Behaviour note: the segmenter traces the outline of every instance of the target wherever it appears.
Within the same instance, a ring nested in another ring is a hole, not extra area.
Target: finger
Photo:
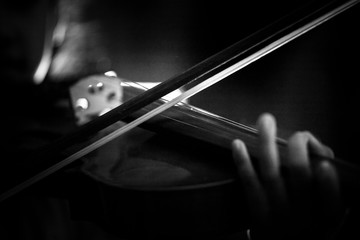
[[[309,152],[317,156],[321,156],[319,157],[320,162],[314,161],[315,169],[315,179],[320,186],[321,192],[323,191],[325,197],[326,196],[331,197],[331,199],[338,200],[340,195],[340,190],[339,181],[336,169],[334,167],[331,163],[321,158],[321,157],[328,158],[334,158],[334,154],[332,149],[323,144],[317,139],[311,135],[308,143],[309,147]]]
[[[270,179],[277,178],[279,175],[280,164],[278,152],[276,142],[276,123],[275,118],[271,115],[266,113],[261,115],[258,120],[257,125],[259,132],[259,155],[260,153],[259,169],[261,176],[266,179]]]
[[[318,192],[326,204],[322,205],[328,210],[335,209],[339,207],[340,199],[340,188],[338,175],[336,170],[332,164],[325,160],[321,160],[315,167],[315,178],[318,188]],[[319,140],[314,137],[312,137],[309,142],[309,151],[317,155],[318,156],[322,156],[326,158],[334,158],[334,154],[332,150],[328,147],[322,144]]]
[[[297,132],[290,137],[288,141],[288,157],[286,160],[286,165],[288,173],[289,181],[291,185],[290,187],[294,189],[294,192],[303,191],[307,188],[310,183],[311,179],[311,170],[309,156],[309,149],[308,151],[309,142],[316,143],[315,139],[310,133],[306,132]]]
[[[268,213],[268,207],[265,193],[260,183],[251,161],[249,154],[245,145],[242,141],[237,139],[232,142],[232,149],[233,157],[237,170],[238,176],[244,192],[248,205],[249,210],[252,217],[256,222],[263,222],[266,220]]]
[[[312,177],[310,153],[326,157],[333,157],[333,153],[330,148],[325,146],[309,132],[297,132],[290,137],[288,143],[288,157],[286,160],[286,167],[289,179],[290,187],[295,190],[293,192],[300,194],[304,194],[304,191],[307,191],[309,184],[311,183]]]
[[[342,208],[342,204],[341,200],[339,180],[338,175],[335,168],[327,161],[321,161],[317,166],[315,170],[315,178],[317,186],[317,192],[319,197],[320,203],[322,210],[322,214],[330,219],[334,219],[334,217],[339,216],[341,212]]]
[[[258,160],[259,174],[261,179],[267,192],[269,199],[274,206],[278,210],[283,208],[287,206],[286,205],[287,199],[283,181],[280,172],[280,162],[278,150],[276,142],[276,123],[275,119],[271,114],[265,113],[259,117],[257,124],[259,132],[259,162]]]
[[[310,153],[320,156],[322,156],[330,158],[334,158],[334,153],[331,148],[330,148],[323,144],[316,138],[312,135],[311,136],[309,143],[309,149]]]
[[[318,217],[317,215],[318,223],[318,228],[324,237],[324,233],[326,233],[333,237],[337,235],[341,229],[343,225],[346,218],[346,213],[345,208],[342,201],[340,193],[340,186],[337,172],[333,165],[327,161],[322,161],[315,167],[315,176],[317,187],[317,197]]]
[[[311,218],[313,203],[312,194],[313,188],[312,181],[312,174],[309,157],[309,142],[314,141],[312,135],[308,132],[297,132],[290,137],[288,141],[288,157],[285,162],[286,168],[286,177],[287,187],[289,199],[292,205],[292,214],[296,215],[300,222]]]

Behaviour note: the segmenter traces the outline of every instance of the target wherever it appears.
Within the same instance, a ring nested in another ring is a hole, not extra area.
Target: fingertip
[[[271,119],[269,120],[275,119],[275,118],[272,114],[268,112],[263,112],[265,113],[261,113],[258,118],[258,121],[263,121],[267,119]]]
[[[245,144],[242,140],[238,139],[236,139],[232,141],[232,151],[234,160],[237,165],[239,165],[244,161],[249,161],[249,155]]]
[[[329,147],[328,146],[324,146],[324,147],[326,150],[326,155],[330,158],[334,158],[335,156],[334,151]]]
[[[325,179],[332,178],[336,177],[337,174],[335,169],[334,167],[329,161],[323,160],[318,165],[318,169],[317,167],[318,173],[319,174],[320,174],[321,179]]]
[[[267,113],[262,113],[259,117],[257,123],[258,128],[260,132],[269,131],[273,133],[275,133],[276,129],[276,120],[274,116],[270,113],[269,113],[265,112]]]
[[[335,168],[329,161],[324,160],[318,163],[316,170],[316,178],[318,183],[321,187],[323,193],[329,196],[334,196],[339,193],[339,187],[338,176],[337,172]]]
[[[317,154],[321,156],[327,157],[330,158],[334,158],[335,155],[333,150],[329,147],[322,143],[321,142],[320,140],[313,135],[311,133],[309,144],[310,142],[311,151],[312,151]]]
[[[318,191],[319,197],[325,201],[323,206],[324,212],[331,212],[336,213],[341,207],[341,200],[340,185],[338,176],[337,172],[335,168],[329,161],[324,160],[318,163],[316,170],[316,182],[318,186]]]
[[[232,142],[232,147],[233,149],[237,149],[237,150],[241,149],[245,147],[245,145],[243,141],[239,139],[234,139]]]
[[[232,141],[232,147],[233,155],[235,159],[236,160],[240,158],[244,155],[247,154],[247,151],[245,143],[241,140],[240,139],[236,139]]]

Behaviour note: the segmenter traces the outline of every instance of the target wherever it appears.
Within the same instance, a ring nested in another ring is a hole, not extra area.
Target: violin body
[[[207,172],[196,172],[196,169],[189,169],[175,160],[168,159],[165,165],[162,160],[152,159],[152,155],[148,156],[150,167],[145,164],[135,156],[130,156],[129,165],[118,166],[119,179],[124,181],[113,182],[104,176],[94,177],[93,172],[86,172],[90,177],[98,180],[101,186],[101,193],[109,197],[111,204],[103,210],[110,215],[108,226],[112,226],[121,233],[121,226],[129,226],[124,228],[136,235],[138,229],[142,229],[142,233],[151,235],[172,234],[218,234],[241,231],[247,228],[247,216],[246,209],[239,209],[243,200],[240,193],[231,192],[238,187],[229,150],[218,146],[201,148],[196,139],[184,140],[179,135],[173,136],[169,133],[151,137],[145,141],[157,153],[157,146],[166,146],[165,152],[158,156],[170,156],[169,152],[180,154],[186,164],[189,158],[194,166],[207,160],[216,159],[220,160],[213,166],[205,164],[201,167]],[[208,89],[192,98],[190,102],[240,122],[254,123],[258,115],[266,110],[276,114],[281,130],[285,130],[285,136],[297,129],[308,129],[318,135],[338,153],[340,157],[344,156],[346,160],[353,161],[354,150],[347,147],[337,136],[344,135],[347,140],[352,134],[335,127],[337,121],[343,122],[345,119],[339,117],[337,109],[343,100],[334,96],[339,96],[334,89],[353,92],[355,88],[339,87],[338,74],[314,75],[311,70],[316,62],[306,62],[306,53],[311,59],[314,55],[311,37],[298,39],[298,45],[285,47],[229,78],[215,86]],[[138,178],[145,169],[151,169],[161,175],[162,169],[170,172],[174,171],[166,181],[157,182],[157,178],[152,177],[147,171],[144,176],[148,177],[149,183]],[[339,25],[335,22],[327,28],[323,28],[313,34],[315,38],[324,41],[327,37],[331,38],[336,30],[329,30]],[[208,175],[215,178],[207,178],[208,184],[203,185],[197,181]],[[140,167],[136,169],[125,170],[133,164],[138,163]],[[332,64],[322,57],[324,67]],[[186,156],[187,149],[198,157]],[[287,77],[279,73],[287,71],[284,69],[290,69]],[[338,69],[346,69],[346,64],[339,64]],[[184,181],[176,182],[175,175],[181,179],[184,175]],[[219,92],[232,96],[225,99]],[[225,175],[219,173],[218,169],[225,169]],[[297,62],[296,57],[304,57],[303,61]],[[320,51],[326,56],[326,47]],[[273,73],[264,77],[263,72]],[[192,180],[192,184],[186,184],[186,180]],[[212,201],[215,195],[219,200]],[[140,153],[134,149],[131,153]],[[295,56],[289,60],[288,55]],[[303,51],[310,47],[309,52]],[[297,63],[302,69],[296,68]],[[332,79],[326,84],[326,79]],[[193,178],[195,174],[200,178]],[[330,43],[327,49],[331,49]],[[225,177],[219,180],[219,176]],[[134,202],[134,208],[130,208]],[[349,98],[355,95],[350,94]],[[199,147],[194,149],[194,145]],[[199,226],[201,222],[203,227]]]
[[[246,209],[239,208],[242,204],[241,192],[236,179],[236,174],[230,150],[231,137],[221,137],[215,134],[227,133],[222,129],[216,129],[216,122],[212,125],[213,136],[209,135],[205,124],[198,119],[206,112],[186,104],[181,104],[149,121],[142,126],[120,136],[83,158],[81,172],[85,175],[73,182],[88,182],[85,184],[92,187],[85,196],[83,192],[72,199],[79,203],[71,208],[80,219],[88,218],[103,226],[109,231],[121,236],[174,237],[223,235],[246,230],[247,218]],[[145,90],[132,87],[122,79],[97,75],[80,80],[71,90],[73,106],[77,104],[79,99],[86,99],[89,106],[97,106],[87,110],[73,107],[80,120],[85,120],[105,109],[115,107],[110,104],[106,104],[107,94],[123,92],[124,101]],[[105,89],[97,94],[92,91],[88,91],[89,86],[101,86]],[[112,132],[126,123],[118,122],[106,130]],[[128,117],[129,122],[143,113],[138,113]],[[88,209],[98,209],[92,214],[84,214]],[[152,104],[152,105],[163,104],[164,100]],[[198,129],[205,128],[204,130],[197,130],[194,124],[198,124]],[[112,84],[115,80],[119,81],[117,86]],[[124,86],[119,91],[120,84]]]
[[[225,137],[226,141],[214,141],[205,137],[196,138],[190,136],[163,130],[159,133],[152,128],[144,125],[125,134],[108,143],[81,159],[81,171],[70,172],[62,183],[71,192],[68,196],[74,219],[94,221],[109,231],[121,236],[146,236],[157,237],[212,236],[216,235],[221,236],[246,230],[249,224],[246,209],[241,208],[244,199],[237,181],[228,144],[231,138]],[[215,86],[194,97],[191,101],[222,116],[228,117],[240,122],[253,123],[258,114],[268,110],[278,116],[280,127],[286,130],[308,129],[322,136],[336,152],[353,162],[354,150],[344,145],[344,139],[354,134],[339,129],[335,122],[339,120],[343,123],[348,121],[333,110],[328,116],[329,104],[337,109],[348,101],[341,97],[339,102],[332,96],[340,96],[334,91],[340,84],[332,82],[331,88],[324,84],[324,75],[304,74],[309,82],[304,82],[302,78],[294,78],[292,73],[299,77],[301,70],[310,70],[313,65],[305,60],[299,63],[294,60],[301,55],[295,48],[286,48],[295,58],[284,60],[288,65],[275,64],[272,57],[259,61],[241,72],[224,81],[228,83]],[[289,52],[278,50],[275,60],[283,59]],[[334,75],[336,78],[351,76],[347,73]],[[299,64],[305,68],[296,71],[294,66]],[[305,38],[301,48],[309,46]],[[231,92],[231,97],[224,99],[227,91]],[[121,122],[110,126],[116,128],[125,122]],[[340,66],[343,71],[347,68],[345,64]],[[287,73],[282,72],[283,68],[290,69]],[[354,94],[355,88],[350,88],[349,92]],[[335,128],[336,134],[328,136]],[[269,73],[264,77],[261,72]],[[280,75],[272,74],[278,71]],[[282,102],[278,102],[280,95]]]
[[[128,234],[133,237],[138,235],[164,237],[173,237],[217,235],[223,235],[240,231],[246,229],[246,209],[240,209],[242,199],[237,184],[231,155],[228,149],[210,145],[201,141],[182,137],[175,137],[170,134],[161,135],[142,129],[136,129],[135,131],[105,146],[94,153],[95,157],[90,156],[83,169],[85,175],[96,181],[96,186],[102,200],[102,216],[103,224],[120,235]],[[132,143],[136,138],[136,144]]]

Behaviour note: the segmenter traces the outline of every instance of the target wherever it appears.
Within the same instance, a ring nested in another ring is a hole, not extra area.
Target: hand
[[[257,158],[251,158],[244,143],[240,140],[234,140],[232,146],[234,160],[236,164],[239,178],[242,188],[247,199],[249,212],[251,219],[251,239],[331,239],[343,216],[338,177],[336,170],[328,161],[323,160],[315,165],[310,163],[309,152],[328,157],[334,157],[331,149],[321,143],[310,132],[297,132],[288,139],[287,159],[280,158],[275,140],[276,136],[276,120],[271,114],[264,114],[259,117],[257,124],[259,135],[258,151],[259,155]]]

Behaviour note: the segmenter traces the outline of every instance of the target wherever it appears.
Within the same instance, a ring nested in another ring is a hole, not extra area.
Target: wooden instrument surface
[[[101,187],[99,191],[114,201],[102,206],[101,215],[106,212],[105,222],[115,229],[117,225],[125,224],[134,228],[127,229],[131,235],[139,229],[146,229],[145,233],[156,234],[169,234],[178,233],[185,219],[187,231],[191,232],[196,229],[200,235],[212,228],[213,232],[233,231],[234,217],[243,215],[246,220],[246,214],[232,207],[241,203],[241,197],[235,192],[234,175],[231,159],[228,151],[196,141],[169,134],[159,135],[144,129],[136,129],[85,157],[83,169],[86,174],[99,183]],[[357,141],[353,140],[360,132],[353,122],[353,114],[357,107],[358,88],[354,79],[358,74],[356,64],[350,56],[360,53],[359,38],[354,30],[358,19],[358,6],[290,44],[257,61],[241,71],[191,98],[189,103],[241,123],[253,125],[258,115],[263,112],[272,112],[276,117],[285,137],[293,131],[307,129],[313,132],[326,144],[332,147],[339,157],[357,164],[356,151]],[[262,26],[269,20],[286,12],[286,8],[276,9],[280,2],[276,2],[272,7],[273,12],[266,8],[270,3],[265,4],[261,12],[270,18],[254,17],[257,11],[232,9],[231,1],[223,8],[233,10],[223,19],[215,18],[217,11],[225,10],[212,6],[211,12],[201,11],[201,4],[195,6],[184,26],[178,22],[184,12],[172,12],[176,6],[167,6],[171,11],[150,12],[151,9],[140,11],[132,19],[132,27],[126,28],[125,20],[129,21],[129,15],[117,12],[116,8],[96,12],[102,19],[105,42],[110,41],[105,46],[110,53],[108,59],[116,72],[122,77],[138,81],[162,81],[236,41]],[[195,199],[209,199],[197,213]],[[146,24],[149,19],[154,19],[147,23],[157,31],[144,31],[150,26]],[[207,209],[213,209],[208,215],[198,215]],[[129,10],[136,8],[130,3],[123,8]],[[180,32],[174,32],[174,26],[181,26]],[[299,5],[301,1],[295,1],[289,8]],[[86,208],[96,206],[92,203],[84,204]],[[204,21],[208,15],[212,16],[211,22]],[[173,222],[166,221],[171,216],[176,216]],[[179,9],[188,8],[189,1]],[[109,23],[117,22],[124,23],[115,26]],[[181,204],[176,206],[172,205],[174,200]],[[164,22],[168,16],[170,26]],[[213,191],[218,187],[222,187],[222,191]],[[117,5],[112,1],[107,7]],[[249,19],[255,20],[248,27]],[[161,222],[160,229],[155,226]],[[343,26],[355,26],[347,29]],[[176,153],[176,157],[167,157]],[[214,216],[223,216],[215,220]],[[246,224],[239,228],[246,228]],[[200,28],[206,26],[205,30]]]

